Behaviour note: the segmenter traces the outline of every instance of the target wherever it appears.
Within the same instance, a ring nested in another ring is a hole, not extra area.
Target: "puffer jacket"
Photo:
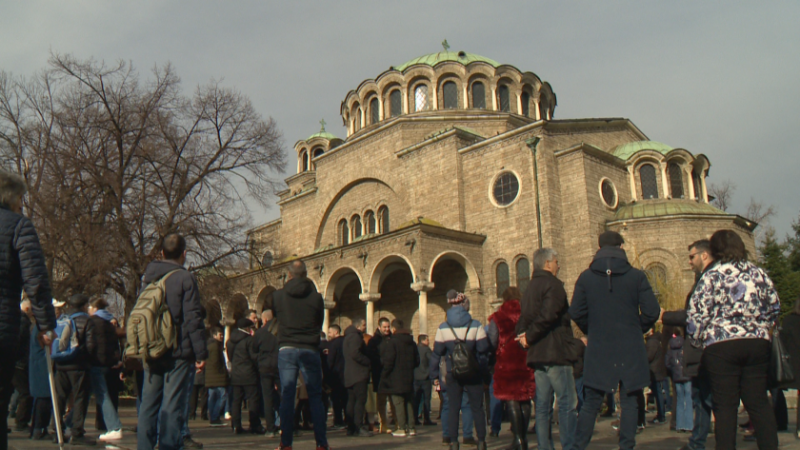
[[[229,377],[223,353],[223,343],[211,338],[210,338],[207,345],[209,355],[206,362],[205,373],[205,386],[210,388],[219,387],[227,387],[229,383]]]
[[[181,269],[168,278],[165,285],[166,289],[166,301],[178,333],[178,345],[171,353],[162,357],[187,360],[192,362],[205,360],[207,356],[206,343],[207,339],[205,327],[203,322],[206,316],[206,311],[201,302],[196,277],[175,262],[164,260],[157,260],[148,264],[143,280],[146,285],[160,279],[173,270]]]
[[[260,381],[259,375],[257,367],[258,363],[258,353],[256,341],[250,334],[240,329],[235,329],[232,333],[227,345],[228,356],[231,363],[231,385],[237,386],[258,385]]]
[[[29,298],[38,329],[42,331],[53,330],[56,326],[56,320],[47,268],[38,236],[32,222],[27,218],[4,207],[0,207],[0,348],[17,348],[20,344],[20,300],[23,289]]]
[[[432,381],[438,379],[440,374],[440,360],[444,357],[446,361],[446,371],[449,375],[452,371],[452,362],[450,356],[454,351],[457,339],[464,341],[469,350],[475,357],[484,372],[488,371],[488,363],[491,347],[484,328],[479,321],[472,319],[471,315],[462,306],[458,305],[450,308],[446,314],[446,320],[438,328],[435,336],[433,352],[430,361],[430,377]]]
[[[108,319],[112,316],[105,310],[101,310],[88,319],[86,331],[86,347],[90,360],[90,364],[94,367],[111,367],[117,364],[120,359],[120,349],[119,342],[117,338],[115,326]]]

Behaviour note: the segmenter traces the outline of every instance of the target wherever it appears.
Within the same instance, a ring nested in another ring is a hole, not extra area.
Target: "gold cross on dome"
[[[450,47],[446,39],[440,44],[443,46],[445,52],[448,52]]]
[[[326,123],[324,119],[322,119],[318,122],[321,124],[321,132],[323,132],[325,131],[325,127]]]

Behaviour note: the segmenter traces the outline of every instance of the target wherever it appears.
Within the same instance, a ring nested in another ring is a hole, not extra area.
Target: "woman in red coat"
[[[519,301],[521,293],[517,287],[509,287],[503,293],[503,303],[497,311],[489,317],[489,325],[488,336],[496,355],[493,378],[494,384],[494,394],[496,398],[507,402],[514,439],[511,449],[516,450],[528,450],[527,431],[531,415],[531,401],[535,396],[535,384],[534,371],[528,368],[526,363],[527,351],[520,346],[516,339],[515,329],[521,314],[521,309]]]

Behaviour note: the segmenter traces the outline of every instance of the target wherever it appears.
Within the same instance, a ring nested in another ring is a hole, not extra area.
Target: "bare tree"
[[[713,197],[712,203],[718,208],[726,212],[731,205],[733,195],[736,188],[736,184],[728,179],[719,183],[712,183],[708,185],[708,194]]]
[[[189,240],[190,262],[194,270],[210,267],[232,257],[246,255],[245,231],[252,223],[244,201],[249,197],[266,207],[279,184],[272,175],[283,172],[285,161],[280,132],[272,120],[264,120],[255,110],[248,98],[215,82],[197,88],[189,98],[181,94],[180,81],[170,65],[154,68],[151,77],[144,81],[129,63],[119,62],[110,66],[90,60],[79,60],[70,55],[53,54],[48,68],[30,79],[15,79],[0,72],[0,163],[26,176],[31,189],[26,208],[38,226],[57,294],[76,290],[100,294],[112,289],[123,298],[128,310],[137,296],[147,263],[158,257],[160,238],[171,232],[180,232]]]
[[[766,226],[770,220],[777,212],[776,208],[772,205],[766,205],[762,202],[758,201],[751,197],[744,216],[746,218],[757,223],[761,224],[763,228],[767,228]]]

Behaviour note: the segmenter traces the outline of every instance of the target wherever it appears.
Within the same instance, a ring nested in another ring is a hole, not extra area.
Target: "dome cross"
[[[325,128],[326,123],[324,119],[324,118],[319,121],[321,128],[320,132],[322,132],[326,131]]]
[[[450,47],[446,39],[440,44],[443,46],[445,52],[448,52]]]

